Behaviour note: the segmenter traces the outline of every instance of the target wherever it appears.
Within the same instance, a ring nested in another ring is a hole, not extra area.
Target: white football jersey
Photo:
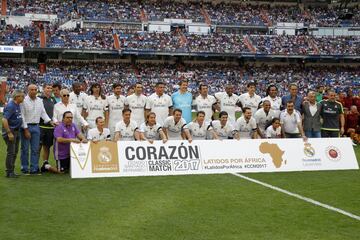
[[[237,120],[235,126],[235,130],[239,131],[240,139],[251,139],[252,137],[253,132],[257,129],[256,121],[252,116],[248,122],[245,120],[244,116],[242,116],[238,119]]]
[[[236,119],[235,113],[236,111],[237,105],[235,105],[239,102],[239,98],[236,94],[232,94],[230,97],[226,92],[219,92],[215,94],[216,99],[220,102],[220,110],[228,113],[228,119],[231,123],[235,123]]]
[[[258,107],[261,101],[261,97],[255,94],[251,97],[248,92],[240,95],[239,99],[242,104],[243,109],[245,107],[246,107],[250,108],[252,112],[252,116],[254,116],[254,115],[258,109]]]
[[[144,133],[146,139],[155,140],[161,140],[160,133],[162,130],[162,128],[160,124],[156,123],[155,125],[151,126],[145,123],[145,122],[143,123],[142,123],[139,129],[140,132],[143,133]]]
[[[126,103],[126,97],[121,95],[119,96],[113,95],[111,95],[107,97],[107,101],[109,113],[109,128],[111,133],[113,134],[115,130],[115,127],[116,123],[122,120],[122,111],[125,107]]]
[[[110,134],[110,130],[108,128],[104,128],[102,133],[101,134],[97,127],[89,130],[87,134],[87,139],[93,141],[109,140],[111,139]]]
[[[236,132],[234,127],[228,120],[225,125],[226,126],[221,126],[221,124],[220,120],[215,120],[211,122],[211,125],[213,129],[217,135],[220,139],[226,139],[233,138],[234,133]]]
[[[89,124],[90,129],[91,128],[95,128],[96,126],[95,121],[97,117],[105,117],[104,112],[108,110],[107,102],[106,99],[102,99],[101,97],[96,98],[92,95],[91,95],[86,98],[86,102],[85,103],[84,108],[88,113],[87,119],[86,119]]]
[[[183,129],[185,129],[187,128],[185,119],[181,118],[176,124],[173,116],[171,116],[167,118],[166,117],[163,127],[167,129],[168,139],[173,140],[182,140],[181,134]]]
[[[135,121],[138,127],[144,122],[145,122],[145,118],[144,113],[145,113],[145,109],[147,98],[146,96],[142,94],[139,96],[135,95],[137,94],[133,94],[131,95],[126,97],[126,100],[130,110],[132,111],[131,114],[131,120]]]
[[[272,119],[275,118],[276,113],[271,108],[268,113],[267,115],[262,107],[261,109],[257,110],[257,111],[254,116],[255,120],[256,120],[257,126],[260,132],[265,136],[266,127],[270,125],[268,124],[271,124]]]
[[[266,137],[269,138],[280,138],[281,136],[281,126],[279,126],[275,131],[272,125],[270,125],[266,130]]]
[[[135,139],[134,135],[136,130],[138,129],[136,122],[132,121],[131,121],[127,126],[123,120],[122,120],[118,122],[115,127],[115,133],[118,132],[120,132],[120,141],[134,141]]]
[[[282,102],[282,101],[280,97],[271,98],[270,96],[266,96],[266,97],[262,99],[262,103],[265,100],[269,100],[271,105],[271,109],[274,110],[275,114],[276,117],[279,118],[281,110],[280,109]]]
[[[209,121],[213,120],[211,118],[213,114],[213,110],[212,107],[216,102],[216,98],[213,96],[209,95],[205,98],[200,95],[194,99],[194,104],[196,107],[197,111],[204,111],[205,113],[205,121],[211,122]]]
[[[173,104],[172,105],[172,100],[170,96],[166,94],[163,94],[163,95],[159,97],[155,92],[147,98],[146,106],[145,108],[156,114],[156,122],[162,126],[163,125],[165,120],[169,115],[169,108],[171,108]]]
[[[86,93],[82,92],[81,91],[79,95],[77,95],[73,92],[71,92],[69,98],[69,103],[74,104],[75,104],[80,114],[82,111],[86,102],[86,100],[88,96]]]
[[[208,131],[212,130],[212,128],[209,122],[205,122],[200,126],[198,122],[196,120],[194,123],[194,121],[187,124],[187,127],[189,130],[193,140],[206,140]]]

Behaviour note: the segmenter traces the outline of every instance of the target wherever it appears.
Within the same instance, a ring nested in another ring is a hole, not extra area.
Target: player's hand
[[[344,135],[345,132],[344,127],[341,127],[340,132],[340,136]]]
[[[163,143],[165,143],[169,140],[168,139],[164,138],[163,141]]]
[[[73,139],[72,142],[75,143],[80,143],[82,142],[78,139]]]
[[[151,144],[155,143],[154,142],[154,140],[150,139],[148,139],[148,142]]]
[[[302,137],[304,142],[307,142],[308,140],[308,139],[305,135]]]
[[[191,143],[192,143],[193,139],[188,139],[188,142]]]
[[[24,134],[26,139],[31,139],[31,135],[30,131],[26,128],[25,130],[24,128]]]
[[[10,132],[7,134],[8,136],[9,141],[13,142],[14,140],[14,136],[12,132]]]

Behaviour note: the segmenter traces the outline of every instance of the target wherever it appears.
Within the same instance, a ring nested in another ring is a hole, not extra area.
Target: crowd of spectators
[[[314,24],[321,27],[326,26],[360,26],[360,12],[358,7],[350,7],[345,10],[338,7],[317,7],[302,8],[297,5],[270,5],[265,3],[257,5],[238,3],[210,2],[211,3],[188,2],[180,2],[165,0],[141,1],[115,0],[90,1],[80,0],[75,1],[53,0],[15,0],[8,3],[9,14],[16,15],[24,15],[25,13],[56,14],[60,19],[81,18],[88,20],[105,21],[126,21],[137,22],[141,21],[142,10],[149,21],[162,21],[166,18],[179,19],[190,19],[194,22],[205,22],[206,15],[204,16],[202,9],[206,10],[209,17],[213,24],[240,25],[256,25],[275,24],[279,22],[291,22],[304,23],[305,25]],[[350,20],[343,17],[347,14],[352,14],[353,16]]]
[[[60,82],[65,86],[69,87],[74,81],[86,81],[88,84],[96,82],[101,84],[106,93],[111,91],[111,85],[115,82],[120,82],[124,87],[124,92],[132,85],[139,81],[143,82],[145,95],[153,92],[153,86],[160,81],[166,83],[167,91],[171,93],[177,90],[179,79],[185,79],[189,80],[189,88],[194,94],[197,93],[199,84],[203,82],[209,84],[209,92],[213,94],[223,90],[223,86],[227,83],[231,83],[235,85],[235,92],[241,93],[246,91],[246,86],[248,82],[256,82],[258,95],[265,96],[267,85],[272,84],[278,86],[280,95],[284,95],[288,92],[287,87],[289,83],[297,82],[300,94],[305,95],[308,91],[317,89],[319,85],[333,88],[338,92],[345,92],[347,88],[352,87],[357,95],[360,90],[360,68],[351,67],[311,66],[304,67],[299,65],[274,66],[266,65],[259,66],[247,65],[243,67],[237,65],[201,64],[167,64],[145,63],[133,65],[129,63],[112,63],[100,62],[96,63],[82,62],[66,62],[48,63],[46,73],[40,73],[37,65],[28,63],[0,62],[0,76],[8,76],[8,84],[11,89],[24,89],[29,83],[34,82],[40,85],[42,82]]]
[[[360,53],[360,37],[344,36],[339,36],[335,37],[319,37],[315,38],[315,42],[318,48],[319,48],[320,54],[327,55],[359,55]]]

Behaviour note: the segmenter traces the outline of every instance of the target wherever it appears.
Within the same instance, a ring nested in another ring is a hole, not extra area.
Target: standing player
[[[83,114],[88,117],[86,117],[86,119],[88,123],[90,128],[94,128],[96,127],[95,120],[97,117],[101,117],[105,118],[106,111],[108,111],[108,109],[107,102],[105,97],[102,93],[102,89],[99,83],[95,83],[91,85],[90,90],[90,94],[86,99],[86,101],[84,105],[84,110],[87,112]],[[106,118],[104,122],[107,122]]]
[[[335,100],[336,96],[336,94],[334,90],[328,90],[328,100],[321,101],[321,109],[320,114],[323,120],[321,131],[321,137],[332,138],[339,137],[339,135],[344,135],[345,119],[344,114],[343,107],[341,103]]]
[[[163,130],[165,134],[167,139],[172,140],[179,140],[188,139],[190,143],[192,140],[191,136],[188,129],[187,130],[186,122],[184,118],[182,118],[182,110],[176,108],[173,112],[173,116],[169,116],[165,121],[163,126]]]
[[[171,96],[174,108],[182,110],[182,115],[186,122],[187,123],[191,122],[192,120],[192,114],[191,110],[192,106],[192,95],[188,90],[188,82],[185,80],[181,80],[179,84],[179,86],[180,86],[178,91],[172,94],[172,96]]]
[[[106,113],[106,119],[108,119],[108,127],[110,131],[112,139],[114,137],[115,131],[115,127],[116,123],[122,120],[122,112],[126,105],[127,105],[126,98],[125,96],[121,95],[121,91],[122,87],[119,83],[114,83],[113,86],[113,95],[108,96],[107,98],[108,110]]]
[[[166,94],[164,94],[165,84],[162,82],[158,82],[155,86],[155,93],[151,94],[147,99],[146,106],[146,113],[147,115],[150,111],[156,114],[156,122],[162,126],[164,122],[167,117],[172,115],[172,101],[170,96]]]
[[[263,107],[258,110],[257,111],[254,116],[255,119],[257,124],[257,132],[261,138],[266,138],[266,129],[270,124],[272,120],[272,119],[276,117],[276,113],[271,109],[270,101],[268,100],[264,100],[263,103]]]
[[[280,111],[281,105],[281,99],[278,95],[277,97],[278,92],[278,88],[274,85],[269,85],[266,92],[266,97],[262,99],[262,103],[263,102],[266,100],[270,101],[271,107],[271,109],[275,112],[275,116],[278,118],[279,118],[281,110]]]
[[[135,92],[131,95],[127,97],[126,98],[127,106],[131,111],[131,120],[135,122],[138,128],[144,121],[145,123],[145,109],[147,98],[146,96],[142,94],[143,90],[143,85],[140,83],[136,83],[135,88]]]
[[[71,104],[75,104],[78,110],[78,112],[82,114],[85,102],[86,102],[87,94],[81,91],[82,89],[82,87],[80,83],[78,82],[74,82],[72,85],[72,90],[74,90],[70,93],[69,102]],[[75,116],[74,122],[78,128],[79,129],[81,129],[81,123],[79,118],[78,120]]]
[[[115,127],[115,132],[114,141],[130,141],[139,140],[138,128],[136,122],[132,121],[131,119],[131,115],[132,111],[129,109],[125,109],[122,111],[122,115],[123,119],[118,122]]]
[[[193,140],[206,140],[208,135],[208,133],[210,133],[213,139],[218,139],[217,135],[216,134],[213,130],[212,125],[211,127],[210,122],[206,122],[205,119],[205,112],[203,111],[198,111],[195,120],[187,124],[187,128],[188,128]]]
[[[228,116],[227,112],[223,111],[219,113],[219,120],[214,120],[211,122],[211,126],[212,126],[214,131],[220,140],[227,139],[231,139],[236,138],[234,139],[239,139],[239,135],[232,124],[228,121]]]
[[[142,123],[139,130],[140,134],[140,140],[146,140],[152,143],[156,140],[163,140],[164,144],[167,140],[165,134],[162,129],[161,125],[156,122],[156,115],[153,111],[147,114],[146,122]]]
[[[194,101],[194,105],[195,105],[198,112],[201,111],[205,112],[205,120],[206,122],[210,122],[212,119],[216,102],[216,98],[214,96],[208,95],[208,86],[205,84],[200,84],[199,89],[199,96],[196,97]]]
[[[253,115],[255,114],[258,108],[261,101],[261,97],[256,94],[255,95],[256,88],[256,84],[253,82],[251,82],[247,84],[247,88],[248,92],[241,95],[240,95],[239,99],[241,103],[243,108],[245,107],[250,108]]]
[[[244,108],[243,109],[243,115],[238,119],[237,120],[235,126],[235,130],[239,132],[239,135],[240,139],[253,139],[257,138],[257,127],[255,118],[252,117],[251,109],[246,107]]]
[[[225,87],[225,92],[219,92],[215,94],[215,96],[220,105],[219,111],[223,111],[227,112],[228,116],[228,120],[229,120],[231,124],[234,124],[236,120],[235,111],[236,113],[236,107],[240,107],[241,103],[238,96],[237,95],[233,93],[235,87],[231,84],[227,84]]]

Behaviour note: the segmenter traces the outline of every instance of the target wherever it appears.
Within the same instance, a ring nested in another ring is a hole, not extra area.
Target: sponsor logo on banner
[[[337,147],[333,146],[328,146],[330,147],[327,147],[325,151],[326,151],[325,153],[328,159],[332,161],[335,161],[336,162],[341,160],[341,152]]]
[[[72,154],[76,160],[80,167],[83,171],[87,163],[90,149],[88,148],[86,152],[84,145],[80,143],[78,146],[77,150],[75,151],[73,147],[71,145],[71,150]]]
[[[314,157],[316,153],[315,149],[313,148],[309,142],[305,142],[303,151],[305,156],[306,157],[302,159],[303,163],[303,166],[308,166],[306,167],[315,166],[320,166],[321,164],[321,159],[319,158],[314,158]]]
[[[117,143],[113,142],[105,141],[100,141],[102,142],[95,143],[91,143],[90,145],[92,160],[92,172],[95,173],[104,173],[119,172],[119,165],[118,154]]]

